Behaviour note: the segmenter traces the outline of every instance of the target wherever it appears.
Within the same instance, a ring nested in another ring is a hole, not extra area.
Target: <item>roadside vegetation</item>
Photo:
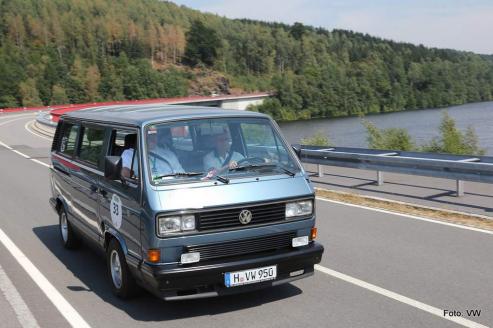
[[[276,120],[293,120],[320,117],[335,117],[397,111],[408,109],[439,107],[493,99],[493,62],[490,57],[459,51],[432,48],[390,41],[351,31],[316,28],[298,23],[292,25],[226,18],[193,10],[167,1],[57,0],[48,1],[28,0],[2,0],[0,6],[0,108],[7,107],[180,96],[199,94],[203,95],[260,91],[273,91],[276,95],[255,110],[271,114]]]
[[[385,149],[407,151],[415,151],[439,153],[446,153],[460,155],[484,155],[486,151],[478,146],[478,139],[474,129],[470,125],[464,132],[457,128],[455,120],[449,115],[447,111],[443,111],[441,123],[439,127],[439,135],[423,145],[417,145],[406,129],[395,128],[385,129],[379,129],[372,123],[364,119],[362,123],[366,128],[368,136],[367,137],[369,147],[373,149]]]
[[[321,146],[331,146],[331,144],[328,137],[322,132],[324,131],[319,131],[310,137],[308,137],[301,139],[300,143],[304,145]]]
[[[367,140],[369,148],[374,149],[427,152],[438,153],[444,153],[460,155],[484,155],[486,151],[479,146],[477,136],[473,127],[469,126],[464,132],[457,128],[455,120],[444,110],[442,113],[442,119],[438,130],[439,134],[423,145],[418,145],[406,129],[400,128],[394,128],[380,129],[368,120],[362,118],[362,123],[367,131]],[[330,146],[329,139],[323,131],[319,131],[312,136],[301,139],[300,144],[318,146]]]
[[[441,123],[439,129],[440,135],[421,147],[421,151],[427,152],[446,153],[462,155],[485,155],[485,150],[479,147],[478,143],[478,139],[474,129],[471,125],[465,131],[461,131],[457,128],[455,120],[444,110]]]
[[[489,217],[468,213],[459,212],[445,209],[433,208],[411,203],[407,203],[386,199],[351,193],[320,188],[316,188],[316,193],[318,197],[359,205],[401,213],[443,221],[493,231],[493,220]]]
[[[394,128],[380,129],[376,127],[373,123],[367,120],[363,120],[362,123],[365,127],[367,131],[367,139],[369,147],[373,149],[381,149],[396,150],[409,151],[416,150],[416,145],[412,138],[406,129],[400,128]]]

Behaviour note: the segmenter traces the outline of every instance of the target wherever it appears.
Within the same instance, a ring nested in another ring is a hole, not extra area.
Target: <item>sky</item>
[[[246,18],[287,23],[302,22],[303,24],[326,28],[330,30],[335,28],[351,30],[398,41],[408,42],[432,47],[447,48],[470,51],[483,54],[493,54],[493,0],[373,0],[249,0],[171,0],[178,4],[232,18]]]

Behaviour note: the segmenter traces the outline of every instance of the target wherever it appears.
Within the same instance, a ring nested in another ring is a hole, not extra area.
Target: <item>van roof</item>
[[[72,118],[85,120],[141,126],[146,124],[179,119],[211,118],[218,117],[258,117],[267,118],[268,116],[264,114],[249,111],[231,110],[222,109],[217,107],[194,106],[176,105],[152,104],[144,105],[141,104],[137,105],[116,105],[96,107],[88,109],[84,109],[66,113],[61,118]]]

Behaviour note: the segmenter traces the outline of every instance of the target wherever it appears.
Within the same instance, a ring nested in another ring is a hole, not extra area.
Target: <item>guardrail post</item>
[[[384,183],[384,176],[382,171],[377,171],[377,181],[376,181],[378,186],[382,186]]]
[[[316,165],[318,166],[318,177],[323,177],[324,173],[323,170],[323,166],[320,164]]]
[[[456,197],[460,197],[464,196],[465,192],[464,189],[464,181],[460,180],[456,180]]]

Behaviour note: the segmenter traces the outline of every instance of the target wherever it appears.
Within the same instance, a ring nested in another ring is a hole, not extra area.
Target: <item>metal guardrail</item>
[[[49,127],[56,128],[57,124],[57,123],[52,121],[50,112],[40,112],[37,114],[36,121],[39,123],[45,125]]]
[[[401,151],[340,147],[327,147],[300,145],[292,145],[303,163],[318,164],[318,175],[323,177],[323,166],[325,165],[377,171],[377,184],[381,186],[384,182],[383,172],[390,172],[413,175],[428,176],[456,180],[457,196],[464,196],[464,181],[470,181],[486,183],[493,183],[493,156],[470,156]]]

